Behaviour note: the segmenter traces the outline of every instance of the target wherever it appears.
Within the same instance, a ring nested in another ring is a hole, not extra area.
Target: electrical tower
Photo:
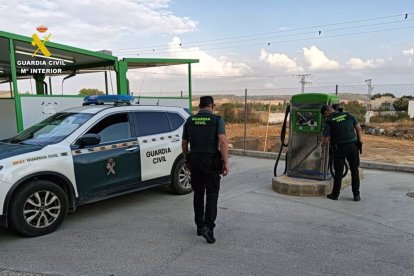
[[[368,100],[367,111],[365,119],[365,123],[369,124],[370,123],[371,111],[371,100],[373,87],[372,86],[372,79],[368,79],[364,81],[367,83],[368,89]]]
[[[306,79],[306,77],[313,77],[313,75],[311,74],[298,74],[300,75],[295,75],[300,78],[299,84],[300,82],[301,84],[301,93],[303,94],[305,91],[305,85],[307,84],[311,84],[311,82],[307,82]]]

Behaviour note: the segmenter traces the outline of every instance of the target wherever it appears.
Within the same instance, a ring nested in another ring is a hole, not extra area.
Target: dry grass
[[[401,129],[410,128],[414,128],[414,121],[405,121],[401,122],[397,122],[391,123],[392,122],[382,123],[372,123],[374,126],[386,129]]]
[[[250,137],[265,137],[266,133],[266,125],[256,124],[248,124],[246,130],[247,128],[247,136]],[[244,124],[226,124],[226,127],[227,137],[231,139],[232,138],[237,137],[244,136]],[[279,136],[280,134],[281,127],[279,126],[275,126],[269,125],[268,132],[268,136]]]

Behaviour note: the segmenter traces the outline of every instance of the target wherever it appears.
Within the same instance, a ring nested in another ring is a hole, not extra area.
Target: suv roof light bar
[[[83,106],[90,105],[102,105],[106,103],[111,103],[115,105],[120,104],[125,104],[129,105],[134,101],[134,97],[129,95],[92,95],[90,96],[86,96],[84,99]]]

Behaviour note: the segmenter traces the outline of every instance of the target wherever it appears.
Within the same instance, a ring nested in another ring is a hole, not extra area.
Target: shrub
[[[104,94],[103,91],[100,90],[95,88],[84,88],[80,90],[78,95],[83,96],[98,95],[102,95]]]
[[[344,111],[351,113],[358,121],[359,122],[363,122],[365,117],[366,112],[367,110],[365,106],[360,103],[356,100],[352,101],[350,101],[346,104],[344,104]]]
[[[396,111],[408,111],[409,99],[405,97],[403,97],[397,100],[393,103],[393,106]]]
[[[383,115],[379,115],[371,117],[370,120],[371,123],[379,123],[390,122],[405,121],[410,119],[410,118],[407,112],[398,112],[394,115],[389,115],[391,114]]]

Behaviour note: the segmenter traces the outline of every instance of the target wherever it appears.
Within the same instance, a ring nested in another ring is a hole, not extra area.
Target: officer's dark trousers
[[[215,156],[211,155],[198,156],[192,153],[190,165],[191,165],[191,183],[194,193],[194,198],[193,205],[194,203],[195,221],[197,227],[207,227],[214,230],[217,214],[217,205],[220,186],[220,177],[219,172],[221,165],[221,160]],[[206,194],[206,203],[204,207],[204,197]]]
[[[346,144],[341,144],[336,146],[333,151],[334,157],[334,172],[335,170],[334,184],[332,192],[333,195],[338,196],[340,192],[341,188],[342,177],[344,169],[345,163],[345,158],[348,162],[349,166],[349,170],[351,174],[352,178],[352,191],[354,195],[359,195],[359,189],[360,185],[359,172],[358,168],[360,163],[359,156],[359,150],[356,143],[348,143]]]

